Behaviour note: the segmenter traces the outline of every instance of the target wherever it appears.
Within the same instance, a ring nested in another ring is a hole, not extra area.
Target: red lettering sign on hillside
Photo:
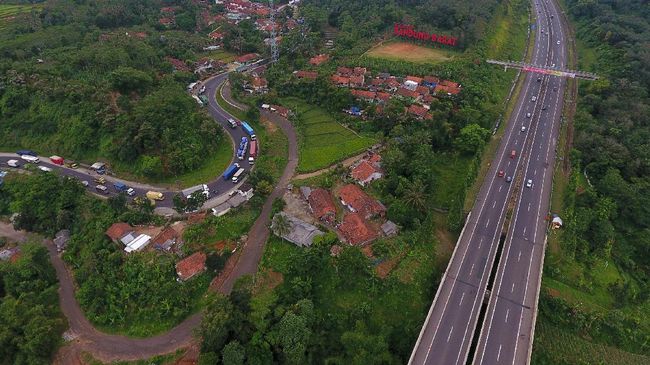
[[[406,37],[421,40],[427,40],[431,42],[436,43],[452,46],[456,46],[457,38],[455,37],[444,35],[439,35],[434,33],[420,32],[416,31],[413,25],[408,25],[397,23],[394,26],[394,34],[397,36]]]

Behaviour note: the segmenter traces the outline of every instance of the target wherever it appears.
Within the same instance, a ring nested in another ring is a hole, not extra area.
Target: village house
[[[215,30],[208,34],[208,37],[214,40],[218,41],[222,41],[224,38],[224,33],[217,31],[219,30]]]
[[[153,247],[157,250],[168,252],[176,245],[179,235],[177,231],[171,227],[168,227],[158,234],[152,241]]]
[[[318,77],[318,73],[314,71],[308,71],[301,70],[297,71],[294,71],[293,74],[300,79],[307,79],[314,80]]]
[[[174,58],[170,57],[166,57],[166,59],[173,67],[175,71],[187,72],[191,71],[187,65],[184,61]]]
[[[375,165],[366,160],[363,160],[355,166],[351,171],[352,178],[356,180],[360,185],[365,186],[371,182],[375,180],[380,179],[383,175],[380,169]]]
[[[277,214],[284,216],[288,220],[289,226],[289,231],[281,236],[284,239],[301,247],[310,247],[312,244],[315,237],[325,233],[317,229],[317,227],[290,215],[281,212]],[[273,224],[271,228],[273,231]]]
[[[375,92],[364,90],[359,90],[353,89],[352,91],[351,89],[351,94],[356,98],[364,100],[368,102],[372,102],[375,100],[377,93]]]
[[[359,88],[363,87],[365,82],[365,76],[363,75],[351,75],[349,79],[349,85],[350,87]]]
[[[320,54],[310,59],[309,62],[312,66],[319,66],[324,63],[328,61],[329,57],[329,55],[327,54]]]
[[[240,65],[247,65],[253,63],[259,56],[258,54],[254,53],[249,53],[239,57],[236,59],[236,63]]]
[[[186,281],[199,274],[203,272],[207,269],[206,265],[206,261],[207,257],[205,253],[201,252],[195,252],[195,253],[183,259],[176,263],[176,271],[179,281]]]
[[[342,223],[337,227],[345,242],[351,245],[363,245],[372,241],[378,237],[378,233],[373,230],[359,213],[349,213],[344,216]]]
[[[291,110],[285,107],[278,105],[271,105],[270,108],[271,111],[276,113],[285,118],[289,118],[289,117],[291,114]]]
[[[420,94],[412,90],[410,90],[406,88],[399,88],[396,93],[397,96],[408,99],[408,98],[413,99],[417,101],[420,97]]]
[[[251,81],[251,85],[253,89],[256,93],[264,93],[267,91],[268,85],[268,81],[264,78],[258,76],[254,76]]]
[[[345,76],[337,75],[336,74],[331,76],[331,80],[336,86],[343,87],[348,87],[350,83],[350,78]]]
[[[375,216],[379,216],[383,217],[385,215],[386,209],[384,205],[368,195],[355,184],[348,184],[340,188],[339,195],[342,205],[346,206],[351,212],[360,214],[363,218],[368,219]]]
[[[321,221],[329,224],[333,224],[336,217],[336,208],[331,195],[327,190],[318,187],[317,189],[311,190],[307,198],[311,212],[315,217]]]
[[[428,109],[422,106],[416,104],[412,104],[408,109],[408,113],[413,115],[415,116],[419,119],[424,119],[428,120],[432,118],[431,114],[428,113]]]
[[[130,242],[136,237],[133,236],[134,230],[128,223],[118,222],[111,225],[105,233],[114,243],[121,242],[126,245]]]

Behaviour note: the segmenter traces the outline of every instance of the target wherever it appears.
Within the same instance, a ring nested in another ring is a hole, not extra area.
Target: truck
[[[134,189],[129,187],[125,184],[121,182],[115,182],[113,185],[116,191],[121,192],[125,192],[127,195],[132,196],[136,193]]]
[[[237,183],[238,182],[240,178],[242,178],[245,171],[243,168],[241,168],[233,175],[232,180],[233,183]]]
[[[249,156],[248,160],[250,165],[253,165],[256,157],[257,157],[258,149],[257,147],[258,145],[256,140],[252,140],[254,141],[251,141],[249,149]]]
[[[199,98],[203,105],[203,106],[207,106],[209,103],[208,98],[204,95],[200,95]]]
[[[24,161],[32,163],[36,164],[40,162],[40,159],[37,157],[31,155],[23,154],[25,155],[21,155],[21,159],[26,160]]]
[[[241,126],[242,124],[242,129],[250,136],[251,140],[255,140],[256,138],[256,134],[255,136],[254,131],[252,128],[247,122],[243,121],[242,120]]]
[[[187,198],[193,194],[194,193],[198,192],[202,192],[208,199],[210,195],[209,191],[209,187],[205,184],[201,184],[199,185],[182,190],[182,193],[185,198]]]
[[[61,166],[65,165],[64,164],[64,160],[63,158],[59,156],[54,155],[50,157],[50,161],[54,164]]]
[[[147,199],[151,200],[155,200],[160,201],[164,200],[164,196],[163,193],[154,191],[148,191],[146,194]]]
[[[246,150],[240,146],[237,151],[236,155],[238,159],[239,160],[243,160],[245,156]]]
[[[238,163],[235,163],[232,165],[224,172],[223,177],[226,181],[230,179],[236,173],[239,168],[240,167]]]
[[[37,157],[37,153],[31,150],[20,150],[15,153],[20,156],[26,155],[30,155],[36,157]]]

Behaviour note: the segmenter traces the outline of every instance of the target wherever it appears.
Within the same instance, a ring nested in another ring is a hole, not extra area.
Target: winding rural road
[[[175,327],[162,334],[147,338],[132,338],[124,336],[107,334],[97,330],[86,318],[75,297],[75,285],[72,277],[51,241],[47,239],[46,244],[60,284],[60,303],[63,314],[67,317],[69,324],[69,331],[75,338],[75,344],[82,351],[90,353],[96,358],[106,362],[145,359],[158,355],[170,353],[190,345],[195,329],[201,324],[202,312],[194,314]],[[288,162],[278,183],[264,204],[260,215],[251,228],[235,267],[228,275],[218,290],[225,294],[230,292],[235,281],[243,275],[255,274],[264,249],[264,245],[269,235],[270,215],[274,199],[282,196],[294,172],[298,162],[298,153],[296,133],[291,123],[276,114],[263,113],[264,117],[277,125],[286,135],[289,141]],[[209,111],[218,123],[232,117],[215,102],[215,93],[227,78],[227,73],[205,81],[206,91],[210,97]],[[225,94],[226,99],[231,95]]]

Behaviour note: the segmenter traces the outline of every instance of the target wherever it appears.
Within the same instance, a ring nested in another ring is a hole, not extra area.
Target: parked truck
[[[236,173],[233,175],[232,180],[233,183],[237,183],[243,176],[245,172],[246,171],[242,168],[239,168]]]
[[[240,167],[238,163],[235,163],[232,165],[224,172],[223,177],[226,181],[231,179],[231,178],[237,171]]]
[[[136,193],[134,189],[129,187],[125,184],[121,182],[115,182],[113,185],[116,191],[121,192],[123,192],[130,196],[132,196]]]
[[[247,122],[243,121],[242,120],[241,126],[242,124],[242,129],[250,136],[251,140],[255,140],[256,138],[256,134],[255,136],[254,131],[252,128]]]
[[[248,160],[250,165],[253,165],[258,152],[258,144],[256,140],[252,140],[254,141],[251,141],[249,149],[249,156]]]
[[[160,201],[164,200],[164,197],[163,193],[154,191],[149,191],[146,193],[146,197],[150,200],[155,200]]]
[[[202,184],[182,190],[182,193],[185,198],[189,197],[193,194],[197,192],[201,192],[208,198],[210,197],[209,188],[206,184]]]

